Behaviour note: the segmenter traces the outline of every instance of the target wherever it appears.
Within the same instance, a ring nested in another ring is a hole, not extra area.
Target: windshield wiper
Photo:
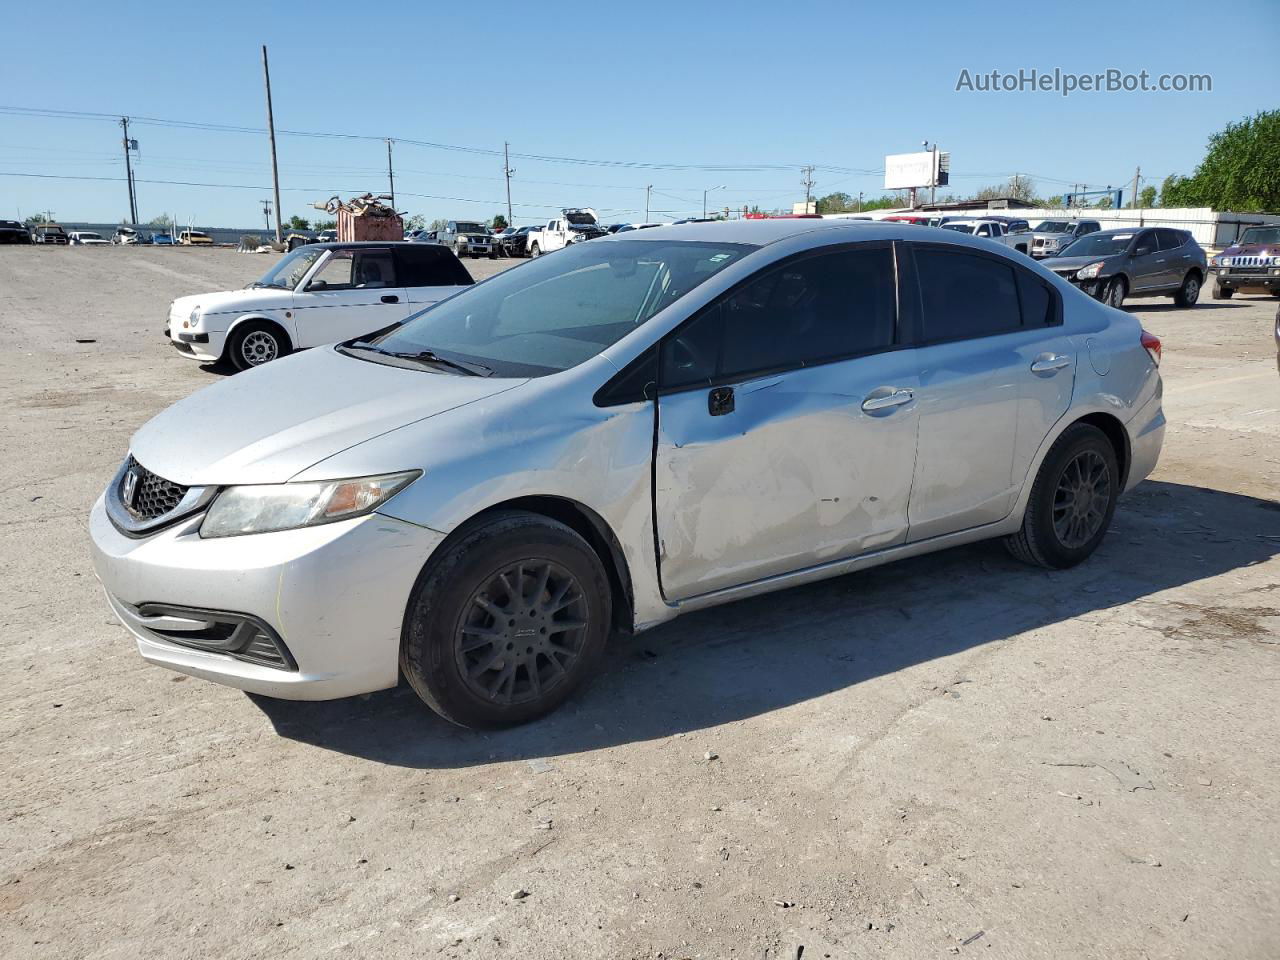
[[[260,281],[254,281],[245,288],[248,289],[270,288],[277,289],[289,289],[282,284],[276,283],[271,283]]]
[[[342,349],[364,351],[404,360],[435,364],[453,369],[470,376],[490,376],[495,371],[482,364],[448,359],[430,350],[414,351],[392,351],[384,350],[370,343],[364,337],[346,344],[340,345]]]
[[[419,351],[396,352],[390,351],[378,351],[388,355],[403,359],[437,364],[451,368],[472,376],[490,376],[493,372],[492,368],[478,363],[459,361],[443,357],[430,349]]]

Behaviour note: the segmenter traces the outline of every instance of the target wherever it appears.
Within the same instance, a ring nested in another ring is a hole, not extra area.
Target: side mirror
[[[1139,257],[1150,255],[1154,250],[1149,246],[1138,246],[1134,252],[1134,256]]]
[[[310,291],[317,291],[326,289],[328,285],[326,280],[321,279],[316,279],[309,282],[307,289]]]

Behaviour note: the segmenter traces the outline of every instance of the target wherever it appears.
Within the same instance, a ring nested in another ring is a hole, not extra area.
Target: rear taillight
[[[1160,365],[1162,350],[1161,339],[1143,329],[1141,336],[1141,344],[1151,357],[1156,366]]]

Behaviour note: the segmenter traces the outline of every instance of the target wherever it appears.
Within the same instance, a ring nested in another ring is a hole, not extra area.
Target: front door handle
[[[708,395],[708,411],[711,416],[721,416],[733,412],[735,408],[735,396],[733,387],[718,387],[712,389]]]
[[[1053,372],[1067,367],[1071,362],[1070,357],[1064,355],[1042,354],[1031,364],[1030,371],[1038,373]]]
[[[863,411],[873,412],[898,406],[911,402],[914,398],[914,391],[907,389],[898,389],[886,395],[868,396],[861,405]]]
[[[382,303],[389,304],[394,304],[399,302],[399,297],[395,295],[384,295],[380,298]]]

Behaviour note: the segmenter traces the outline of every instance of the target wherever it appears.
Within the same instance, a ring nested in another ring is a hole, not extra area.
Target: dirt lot
[[[0,248],[0,564],[3,776],[0,780],[0,955],[7,958],[414,957],[627,958],[1072,957],[1274,957],[1280,954],[1280,557],[1280,390],[1270,326],[1277,302],[1253,296],[1181,310],[1156,300],[1135,309],[1164,343],[1168,437],[1158,472],[1120,505],[1111,534],[1090,563],[1052,575],[1018,565],[996,544],[966,548],[699,614],[615,646],[606,673],[559,715],[515,732],[481,735],[445,726],[401,689],[332,704],[270,702],[142,664],[127,633],[111,619],[87,561],[85,516],[142,421],[219,375],[178,356],[159,336],[173,296],[242,284],[265,270],[266,259],[226,251]]]

